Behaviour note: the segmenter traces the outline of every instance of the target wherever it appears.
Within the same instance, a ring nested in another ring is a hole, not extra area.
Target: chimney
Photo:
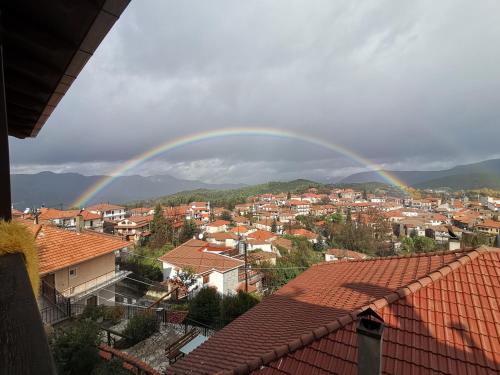
[[[358,354],[357,362],[358,366],[358,375],[377,375],[381,374],[382,351],[384,323],[383,319],[370,308],[369,308],[358,314],[359,322],[356,332],[357,332]]]
[[[76,217],[76,231],[78,232],[82,232],[84,225],[83,216],[80,214],[79,213]]]

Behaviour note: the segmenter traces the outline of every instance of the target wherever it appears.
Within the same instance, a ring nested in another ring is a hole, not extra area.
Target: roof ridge
[[[399,255],[371,257],[369,254],[354,250],[342,249],[356,252],[367,255],[367,258],[363,259],[346,259],[333,262],[331,261],[324,261],[317,263],[311,265],[316,266],[333,265],[342,262],[364,262],[376,260],[386,260],[406,258],[413,258],[424,257],[449,254],[466,253],[471,252],[479,248],[473,248],[469,247],[450,251],[438,251],[422,253],[411,253]]]
[[[368,304],[343,315],[331,322],[317,328],[307,333],[302,334],[299,338],[275,348],[273,350],[243,364],[232,370],[221,373],[230,374],[246,374],[270,363],[271,362],[310,344],[314,341],[318,340],[356,320],[358,314],[369,308],[376,311],[404,297],[415,293],[419,290],[441,279],[456,269],[466,264],[479,257],[481,254],[493,251],[500,251],[494,248],[484,246],[480,246],[467,252],[462,256],[448,263],[436,270],[392,292],[385,296],[375,300]],[[448,254],[455,252],[439,252]],[[388,258],[396,258],[394,257],[385,257]]]

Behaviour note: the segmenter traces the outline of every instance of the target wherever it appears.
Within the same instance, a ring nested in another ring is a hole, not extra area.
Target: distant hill
[[[11,174],[12,194],[12,200],[15,208],[20,209],[34,206],[38,207],[43,204],[48,207],[61,207],[66,208],[73,202],[88,188],[105,176],[100,175],[86,176],[76,173],[64,173],[43,172],[35,174]],[[210,189],[221,190],[242,187],[242,184],[210,184],[199,181],[178,179],[169,175],[145,176],[134,175],[117,177],[109,186],[100,191],[88,204],[104,201],[122,203],[172,194],[181,191],[197,189]]]
[[[247,198],[251,196],[270,193],[275,194],[284,192],[299,193],[305,192],[308,188],[315,187],[319,189],[328,189],[326,185],[313,181],[301,179],[285,182],[272,182],[222,191],[201,189],[181,192],[151,200],[136,202],[137,205],[146,205],[150,206],[156,203],[160,203],[168,205],[173,205],[184,204],[193,201],[209,201],[217,206],[229,207],[239,203],[245,202]]]
[[[418,188],[430,188],[447,187],[455,190],[460,189],[491,188],[500,189],[500,159],[493,159],[477,163],[457,166],[446,170],[432,171],[387,171],[409,185]],[[387,182],[376,172],[371,171],[354,174],[349,176],[339,182],[343,183]]]

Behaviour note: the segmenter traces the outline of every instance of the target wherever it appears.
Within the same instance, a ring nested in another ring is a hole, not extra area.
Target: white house
[[[206,227],[206,231],[207,233],[211,233],[226,232],[230,223],[229,221],[221,220],[217,220],[215,221],[207,224]]]
[[[368,255],[351,250],[345,249],[331,248],[333,249],[328,249],[325,253],[325,261],[335,261],[343,259],[348,260],[357,260],[366,259]]]
[[[91,205],[85,209],[90,212],[101,215],[103,219],[111,220],[112,221],[121,220],[125,218],[125,207],[115,205],[107,203],[100,203],[99,204]]]
[[[200,240],[192,239],[161,256],[159,259],[162,263],[164,280],[177,280],[179,272],[189,269],[193,272],[196,280],[194,285],[191,286],[190,290],[195,290],[205,286],[213,287],[222,294],[231,294],[236,293],[239,287],[239,268],[244,267],[244,262],[228,256],[207,251],[208,243]]]

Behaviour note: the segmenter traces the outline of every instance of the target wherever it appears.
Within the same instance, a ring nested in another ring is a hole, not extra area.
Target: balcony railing
[[[111,285],[123,279],[133,272],[129,271],[117,271],[113,270],[97,277],[80,284],[73,286],[62,291],[61,292],[62,295],[74,301],[78,300],[101,289]]]

